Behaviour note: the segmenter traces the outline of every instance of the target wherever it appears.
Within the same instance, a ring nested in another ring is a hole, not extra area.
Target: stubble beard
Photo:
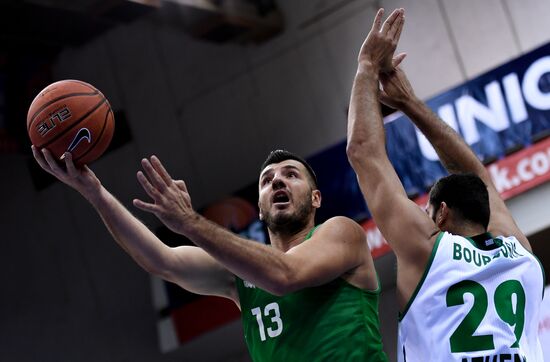
[[[306,227],[310,216],[313,210],[313,206],[311,204],[311,191],[306,200],[298,205],[296,212],[291,214],[287,213],[279,213],[276,215],[272,215],[268,212],[264,213],[264,221],[267,227],[272,233],[282,235],[293,235],[302,230]]]

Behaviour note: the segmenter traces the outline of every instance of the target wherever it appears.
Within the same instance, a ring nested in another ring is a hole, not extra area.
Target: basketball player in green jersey
[[[397,66],[404,59],[404,54],[393,57],[404,22],[404,10],[399,8],[381,25],[383,10],[378,11],[372,28],[360,50],[358,70],[353,85],[349,115],[347,153],[376,224],[391,246],[397,258],[397,295],[400,312],[398,356],[400,361],[458,361],[462,362],[513,361],[543,361],[538,334],[539,310],[544,282],[542,268],[533,255],[528,241],[517,226],[495,188],[487,171],[472,151],[454,130],[439,119],[415,95],[405,75]],[[441,179],[432,188],[426,212],[408,199],[403,187],[386,154],[384,129],[379,104],[379,100],[404,112],[418,127],[432,144],[451,175]]]
[[[143,171],[138,172],[137,178],[153,202],[133,200],[136,207],[154,214],[170,229],[191,239],[199,247],[187,246],[171,248],[164,244],[108,192],[89,168],[76,169],[68,152],[65,159],[66,171],[62,169],[47,150],[39,151],[33,147],[33,153],[41,167],[78,191],[94,206],[114,238],[145,270],[194,293],[227,297],[240,306],[246,341],[253,361],[388,361],[382,349],[378,315],[379,285],[364,231],[356,222],[344,217],[335,217],[314,228],[315,210],[322,204],[313,169],[302,159],[288,152],[279,150],[271,153],[263,165],[259,180],[259,201],[260,217],[267,224],[271,246],[244,239],[210,222],[193,210],[185,182],[172,179],[156,156],[142,160]]]

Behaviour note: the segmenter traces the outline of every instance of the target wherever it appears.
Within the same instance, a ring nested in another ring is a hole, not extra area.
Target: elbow
[[[278,296],[283,296],[298,290],[301,289],[300,285],[295,277],[295,273],[288,272],[284,273],[281,273],[273,279],[267,289],[271,294]]]
[[[385,144],[373,141],[349,139],[346,149],[346,154],[349,162],[354,169],[360,168],[371,167],[376,162],[387,157],[385,149]]]
[[[143,264],[142,267],[146,272],[152,275],[163,279],[168,280],[169,278],[170,273],[169,273],[167,268],[164,268],[158,265],[148,264]]]
[[[359,160],[360,158],[360,143],[354,140],[348,140],[346,148],[346,154],[348,159],[351,164],[353,164]]]
[[[168,281],[172,280],[173,274],[174,276],[173,270],[165,261],[161,260],[144,260],[137,263],[148,273],[152,275]]]
[[[346,149],[346,153],[348,160],[353,167],[355,167],[366,162],[369,152],[367,142],[355,139],[350,139],[347,144]]]

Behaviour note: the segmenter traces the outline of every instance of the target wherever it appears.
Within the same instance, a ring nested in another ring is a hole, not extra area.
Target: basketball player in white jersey
[[[399,338],[399,361],[449,361],[472,362],[519,361],[543,361],[538,334],[539,309],[544,283],[542,267],[532,254],[528,240],[519,229],[495,188],[486,169],[459,135],[429,110],[415,95],[405,75],[397,66],[404,59],[404,54],[393,56],[404,22],[404,10],[398,9],[382,24],[383,9],[377,13],[373,26],[360,50],[357,73],[353,85],[349,115],[347,153],[376,224],[395,252],[397,259],[397,296],[400,309]],[[378,100],[404,112],[424,134],[434,147],[444,165],[451,175],[438,181],[431,190],[427,209],[423,210],[408,198],[401,183],[386,154],[384,129]]]

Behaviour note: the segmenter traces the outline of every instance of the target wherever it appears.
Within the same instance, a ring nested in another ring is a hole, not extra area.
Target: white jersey
[[[492,362],[496,361],[523,362],[544,362],[538,335],[539,311],[544,285],[544,273],[538,259],[525,249],[515,237],[493,237],[489,234],[468,238],[441,231],[438,236],[424,274],[400,318],[398,355],[401,362],[453,361],[464,362]]]

